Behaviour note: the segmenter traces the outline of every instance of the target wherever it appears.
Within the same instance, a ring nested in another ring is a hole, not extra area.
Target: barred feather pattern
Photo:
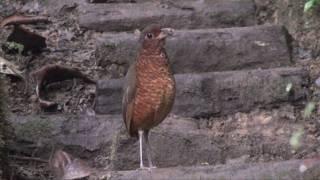
[[[166,54],[164,50],[160,54],[156,55],[149,55],[151,54],[144,55],[142,52],[138,57],[135,66],[135,73],[136,77],[135,88],[135,92],[131,108],[133,108],[131,111],[132,114],[130,119],[130,123],[127,123],[127,129],[131,135],[136,136],[139,129],[148,130],[162,122],[164,120],[171,110],[174,102],[175,92],[175,82],[173,74],[169,64],[169,61]]]

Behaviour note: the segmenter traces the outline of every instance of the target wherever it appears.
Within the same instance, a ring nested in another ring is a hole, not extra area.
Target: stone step
[[[202,166],[184,167],[164,168],[152,169],[151,172],[146,170],[124,171],[108,171],[100,172],[90,178],[100,180],[106,179],[111,180],[131,180],[135,179],[144,180],[183,180],[225,180],[223,179],[232,180],[257,180],[261,179],[276,180],[284,179],[289,180],[312,180],[320,178],[320,164],[319,159],[307,159],[303,160],[293,160],[277,162],[261,163],[241,164],[217,166]]]
[[[282,26],[254,26],[252,27],[217,29],[185,30],[177,30],[174,36],[167,39],[166,50],[170,59],[174,73],[208,72],[213,71],[235,70],[261,68],[267,68],[291,65],[291,50],[290,36]],[[138,36],[130,33],[107,33],[101,39],[96,52],[96,58],[100,66],[107,68],[113,66],[118,66],[125,69],[122,71],[125,72],[132,61],[134,61],[139,47],[138,40]]]
[[[175,75],[177,86],[176,98],[172,113],[180,116],[191,117],[205,117],[222,115],[226,115],[237,112],[246,112],[258,107],[266,108],[280,105],[285,102],[294,102],[306,98],[306,89],[304,88],[308,82],[308,76],[306,71],[300,68],[274,68],[276,69],[258,70],[251,70],[201,73],[197,74],[181,74]],[[100,80],[97,85],[95,107],[96,112],[100,114],[121,114],[122,88],[123,79],[112,79],[110,80]],[[292,87],[290,92],[286,92],[286,86],[291,83]]]
[[[209,28],[241,26],[249,26],[255,24],[255,6],[253,1],[249,0],[205,1],[198,1],[194,0],[184,1],[157,1],[141,3],[130,3],[102,4],[91,4],[89,3],[84,6],[79,6],[79,25],[84,28],[99,31],[132,31],[137,28],[140,29],[152,23],[159,23],[165,26],[170,26],[173,28],[182,29]]]
[[[285,160],[298,157],[302,153],[306,154],[314,152],[319,146],[319,141],[306,129],[304,138],[300,143],[303,148],[297,149],[294,153],[289,143],[290,136],[301,127],[304,122],[296,121],[293,106],[283,106],[282,109],[270,111],[259,110],[249,114],[239,114],[217,119],[206,120],[202,123],[193,119],[189,119],[173,116],[169,117],[157,127],[151,130],[150,139],[154,163],[159,167],[168,167],[179,166],[227,164],[238,162],[248,162],[279,160]],[[16,139],[9,146],[11,152],[44,159],[48,159],[52,151],[52,146],[56,149],[61,148],[74,156],[88,161],[91,166],[111,170],[131,170],[139,167],[138,142],[136,138],[129,138],[125,130],[123,121],[120,115],[89,116],[85,115],[72,116],[64,115],[49,115],[43,116],[31,115],[29,116],[11,116],[10,121],[14,129]]]

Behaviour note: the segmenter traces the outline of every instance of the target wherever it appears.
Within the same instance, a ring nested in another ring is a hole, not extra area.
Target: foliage
[[[305,3],[304,8],[304,12],[306,12],[314,8],[318,5],[319,5],[320,1],[320,0],[309,0]]]
[[[304,130],[301,126],[298,130],[293,133],[291,137],[289,142],[292,148],[294,149],[298,149],[301,145],[302,141],[302,137],[304,133]]]
[[[24,45],[20,44],[21,43],[11,42],[5,42],[4,46],[7,48],[9,49],[7,50],[13,51],[17,51],[20,55],[24,49]]]
[[[310,117],[312,113],[315,109],[316,104],[313,102],[309,102],[306,106],[303,112],[303,118],[309,118]]]
[[[291,146],[294,150],[298,149],[301,146],[302,142],[302,137],[304,134],[304,130],[301,126],[297,131],[293,132],[292,136],[291,137],[289,142]],[[316,104],[313,102],[308,102],[304,110],[303,111],[302,117],[305,119],[310,117],[315,109],[316,108]]]

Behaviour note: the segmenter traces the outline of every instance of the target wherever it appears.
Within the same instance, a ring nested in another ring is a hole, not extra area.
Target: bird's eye
[[[153,38],[153,34],[151,33],[147,33],[146,37],[149,39]]]

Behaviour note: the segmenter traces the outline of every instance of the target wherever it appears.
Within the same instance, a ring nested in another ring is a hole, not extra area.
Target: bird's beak
[[[161,32],[157,37],[157,39],[161,40],[166,38],[168,36],[173,35],[174,31],[174,29],[170,28],[163,28],[162,27]]]

